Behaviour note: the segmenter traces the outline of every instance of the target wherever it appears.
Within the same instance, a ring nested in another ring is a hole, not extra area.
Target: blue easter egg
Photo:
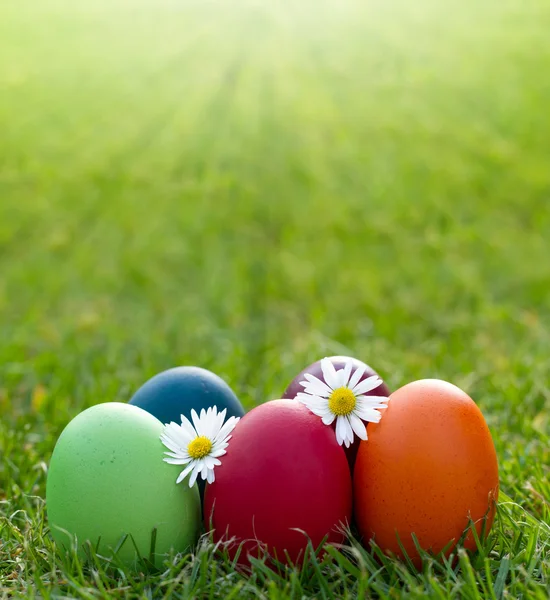
[[[224,380],[215,374],[203,368],[187,366],[183,366],[170,369],[155,375],[139,388],[130,400],[130,404],[140,407],[154,416],[164,424],[172,422],[181,423],[181,414],[190,420],[192,408],[198,413],[201,409],[216,406],[219,412],[227,408],[226,420],[232,416],[239,417],[244,416],[245,412],[243,407],[234,393]]]

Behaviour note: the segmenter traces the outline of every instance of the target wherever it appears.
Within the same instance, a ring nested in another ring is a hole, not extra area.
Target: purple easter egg
[[[287,388],[282,396],[283,399],[295,399],[298,393],[304,391],[304,387],[300,383],[305,380],[305,375],[309,374],[319,379],[324,382],[324,379],[320,359],[301,371],[292,381]],[[337,371],[342,370],[349,361],[352,362],[352,374],[359,368],[364,368],[364,372],[357,382],[357,384],[372,376],[380,376],[372,368],[361,361],[352,357],[340,356],[329,357],[329,359]],[[360,440],[357,436],[349,448],[344,448],[351,468],[353,468]],[[365,393],[365,395],[372,396],[382,396],[389,397],[391,392],[383,380],[378,387]]]

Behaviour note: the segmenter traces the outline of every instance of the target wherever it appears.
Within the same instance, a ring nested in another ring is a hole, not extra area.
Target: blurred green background
[[[226,379],[248,407],[279,396],[301,367],[327,354],[352,354],[376,368],[393,389],[417,378],[440,377],[465,388],[480,405],[493,432],[501,466],[503,490],[540,518],[549,500],[550,236],[550,42],[550,3],[546,0],[438,0],[306,1],[298,2],[146,0],[127,1],[3,0],[0,4],[0,450],[0,497],[11,511],[26,505],[25,494],[43,496],[46,464],[58,434],[70,418],[89,404],[126,399],[152,374],[177,364],[196,364],[213,370]]]

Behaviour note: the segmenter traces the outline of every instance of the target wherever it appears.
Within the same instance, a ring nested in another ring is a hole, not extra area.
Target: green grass
[[[549,121],[550,5],[546,0],[443,0],[302,1],[298,2],[147,0],[123,1],[1,0],[0,19],[0,597],[249,598],[547,598],[550,591],[550,402]],[[309,562],[305,569],[274,574],[258,563],[249,578],[239,573],[205,540],[192,557],[173,557],[159,573],[132,574],[97,561],[90,568],[73,559],[58,559],[48,533],[43,501],[49,459],[58,434],[77,412],[97,402],[124,401],[152,374],[177,364],[196,364],[213,370],[228,381],[248,408],[278,396],[302,366],[322,356],[342,353],[355,355],[374,366],[394,389],[414,379],[437,376],[461,386],[479,403],[492,430],[499,458],[503,493],[495,526],[479,553],[442,565],[429,560],[421,573],[357,545]]]

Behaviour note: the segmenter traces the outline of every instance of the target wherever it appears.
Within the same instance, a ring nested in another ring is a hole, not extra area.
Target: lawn
[[[371,0],[339,0],[287,2],[180,0],[1,0],[0,13],[0,597],[151,598],[424,598],[547,598],[550,591],[550,167],[550,39],[550,3],[546,0]],[[57,437],[71,418],[92,404],[127,400],[148,377],[172,365],[195,364],[212,370],[228,381],[247,408],[280,396],[290,380],[309,362],[333,354],[354,355],[377,369],[392,389],[421,378],[443,378],[463,388],[478,402],[492,431],[499,459],[502,493],[495,527],[479,552],[442,565],[428,561],[421,573],[357,545],[315,560],[302,570],[273,574],[259,563],[249,578],[239,573],[204,540],[193,556],[174,556],[156,573],[134,573],[57,557],[48,533],[44,502],[48,463]]]

